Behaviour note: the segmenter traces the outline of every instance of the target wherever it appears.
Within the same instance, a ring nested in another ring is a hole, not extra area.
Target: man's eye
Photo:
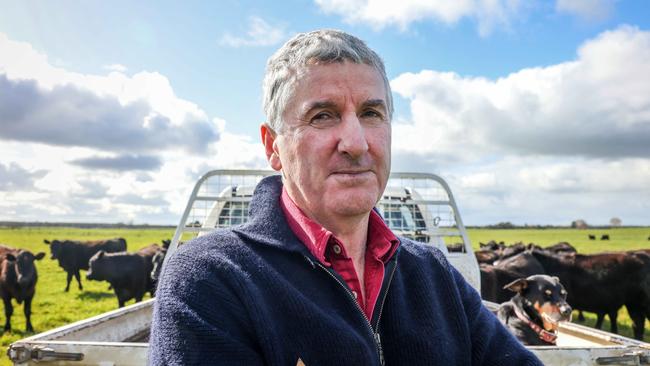
[[[317,127],[327,127],[333,125],[338,121],[338,117],[328,112],[320,112],[322,113],[318,113],[311,118],[310,123],[312,126]]]
[[[361,118],[368,119],[379,120],[383,120],[383,114],[375,110],[366,110],[361,114]]]
[[[325,120],[332,118],[330,114],[328,113],[317,113],[312,119],[312,121]]]

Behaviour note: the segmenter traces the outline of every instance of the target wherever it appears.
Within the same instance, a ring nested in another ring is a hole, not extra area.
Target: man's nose
[[[364,127],[356,114],[351,114],[344,116],[341,125],[340,123],[341,128],[338,146],[339,152],[348,155],[353,158],[356,158],[368,151],[368,144],[366,138],[366,132]]]

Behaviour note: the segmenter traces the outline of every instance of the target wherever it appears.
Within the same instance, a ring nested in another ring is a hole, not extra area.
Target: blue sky
[[[648,1],[604,0],[509,1],[374,1],[286,1],[154,2],[0,1],[0,149],[0,220],[29,220],[176,223],[193,182],[205,170],[213,168],[266,168],[257,131],[263,119],[260,87],[266,59],[293,34],[318,28],[340,28],[362,38],[384,58],[396,101],[393,135],[393,171],[415,170],[439,173],[451,182],[468,225],[501,222],[568,225],[574,219],[585,219],[588,223],[605,224],[616,215],[626,224],[649,225],[650,199],[650,25]]]

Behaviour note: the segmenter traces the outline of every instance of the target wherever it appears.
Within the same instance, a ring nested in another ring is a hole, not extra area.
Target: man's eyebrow
[[[322,100],[324,101],[315,101],[305,105],[304,109],[303,109],[305,113],[315,109],[324,109],[337,107],[335,102],[327,100]]]
[[[313,110],[322,109],[337,108],[337,104],[333,101],[327,100],[322,100],[320,101],[315,101],[307,104],[303,107],[302,112],[303,115],[308,113]],[[369,107],[380,108],[386,111],[387,109],[385,101],[382,99],[368,99],[361,104],[361,108],[367,108]]]

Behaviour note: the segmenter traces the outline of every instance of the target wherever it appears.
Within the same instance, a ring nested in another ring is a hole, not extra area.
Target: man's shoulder
[[[417,241],[404,237],[398,237],[400,241],[401,251],[406,253],[411,256],[425,260],[435,260],[439,262],[447,262],[445,255],[440,249],[435,246],[431,244]]]
[[[403,237],[398,237],[400,241],[399,258],[400,268],[408,267],[419,268],[421,270],[432,271],[440,270],[444,272],[450,271],[451,266],[443,252],[432,244],[417,241]]]
[[[199,282],[213,283],[217,280],[214,274],[218,273],[227,274],[220,279],[232,277],[255,261],[248,244],[238,239],[237,235],[230,229],[218,229],[214,231],[186,242],[178,247],[176,251],[171,254],[164,267],[161,276],[161,282],[170,281],[171,286],[193,286]],[[189,277],[193,281],[186,281]]]
[[[246,246],[231,228],[224,228],[222,229],[217,229],[205,235],[197,237],[186,242],[178,247],[177,255],[182,256],[203,257],[201,256],[245,250]]]

